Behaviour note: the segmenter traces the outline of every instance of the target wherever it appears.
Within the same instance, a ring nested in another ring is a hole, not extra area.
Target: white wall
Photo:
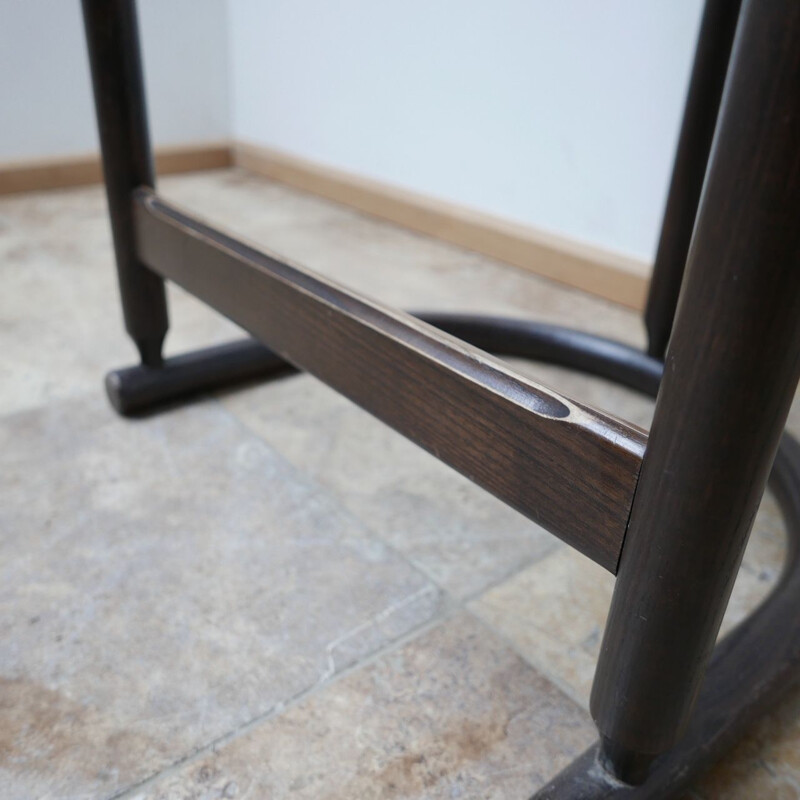
[[[98,149],[96,129],[79,0],[0,0],[0,162],[87,153]],[[140,30],[142,40],[152,137],[155,145],[198,143],[225,140],[230,136],[227,12],[227,0],[139,0]]]
[[[359,0],[230,0],[230,22],[234,136],[563,234],[646,259],[653,256],[702,5],[701,0],[407,0],[400,4]]]
[[[138,0],[152,133],[156,145],[199,143],[235,138],[267,146],[646,259],[653,255],[701,8],[702,0],[410,0],[401,3],[348,0]],[[78,0],[0,0],[0,162],[86,153],[98,147]]]

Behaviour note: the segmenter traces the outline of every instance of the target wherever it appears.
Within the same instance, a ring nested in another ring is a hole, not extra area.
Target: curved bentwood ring
[[[800,625],[798,621],[800,595],[800,444],[785,432],[772,469],[770,487],[780,504],[788,535],[788,551],[782,576],[766,601],[717,645],[687,732],[675,748],[652,763],[646,782],[636,787],[617,781],[599,762],[599,744],[592,747],[534,797],[566,800],[613,798],[665,798],[682,791],[736,741],[800,676]],[[419,318],[490,353],[554,364],[606,379],[654,398],[657,394],[664,364],[628,345],[580,331],[532,321],[475,315],[420,313]],[[232,383],[291,373],[294,368],[255,340],[249,339],[165,360],[160,368],[137,366],[110,372],[106,384],[111,402],[120,413],[131,414]]]

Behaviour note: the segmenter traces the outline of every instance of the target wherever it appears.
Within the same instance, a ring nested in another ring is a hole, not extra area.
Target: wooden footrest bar
[[[409,315],[380,306],[311,273],[248,246],[165,203],[153,191],[142,189],[135,194],[136,245],[139,259],[153,271],[177,283],[243,327],[288,362],[312,374],[612,572],[616,570],[646,437],[642,430],[591,409],[516,374],[495,358]]]

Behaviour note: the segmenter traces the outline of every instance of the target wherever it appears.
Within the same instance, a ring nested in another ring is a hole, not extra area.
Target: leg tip
[[[637,752],[617,745],[606,737],[602,737],[599,755],[599,761],[603,768],[620,781],[632,786],[636,786],[645,782],[651,765],[656,756],[651,754]]]
[[[125,394],[123,381],[119,371],[115,370],[110,372],[105,376],[104,383],[106,394],[112,406],[118,414],[125,416],[130,415],[134,409],[129,407]]]

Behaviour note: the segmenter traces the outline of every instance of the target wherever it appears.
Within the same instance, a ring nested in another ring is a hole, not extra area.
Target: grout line
[[[185,767],[200,760],[252,731],[261,725],[277,717],[298,705],[321,689],[331,687],[352,673],[367,667],[394,651],[399,649],[445,623],[455,616],[456,609],[446,607],[435,618],[427,620],[391,642],[388,646],[376,651],[365,658],[350,665],[334,675],[298,692],[287,700],[278,703],[267,711],[242,724],[237,728],[201,746],[192,752],[134,785],[128,787],[108,797],[107,800],[125,800],[146,789],[181,770]]]
[[[523,653],[515,642],[509,636],[470,608],[465,608],[464,612],[469,615],[495,636],[519,658],[540,676],[546,680],[585,713],[589,714],[589,708],[583,701],[574,695],[571,687],[552,675],[549,671],[531,662],[529,658]]]
[[[318,681],[260,715],[199,748],[142,781],[111,796],[107,800],[126,800],[157,782],[162,780],[250,732],[264,723],[276,718],[303,701],[325,690],[350,673],[363,669],[448,621],[460,613],[466,614],[494,635],[535,672],[551,683],[580,708],[585,708],[546,672],[528,660],[508,637],[468,608],[468,604],[558,550],[558,544],[535,557],[525,561],[497,580],[462,598],[456,597],[404,553],[388,542],[359,516],[339,501],[336,492],[312,475],[302,472],[309,483],[334,499],[344,512],[351,516],[369,536],[379,541],[401,561],[427,581],[429,585],[421,590],[434,589],[441,599],[441,605],[433,617],[345,668],[340,672],[332,672],[329,668]],[[296,471],[302,469],[224,404],[216,392],[206,398],[221,410],[235,425],[267,447]],[[385,609],[378,617],[387,614]]]
[[[500,586],[513,579],[529,568],[552,556],[562,548],[570,547],[548,531],[542,529],[551,540],[551,544],[539,554],[522,560],[502,575],[491,581],[481,588],[480,588],[458,600],[465,608],[469,605]],[[532,526],[536,524],[531,522]]]

